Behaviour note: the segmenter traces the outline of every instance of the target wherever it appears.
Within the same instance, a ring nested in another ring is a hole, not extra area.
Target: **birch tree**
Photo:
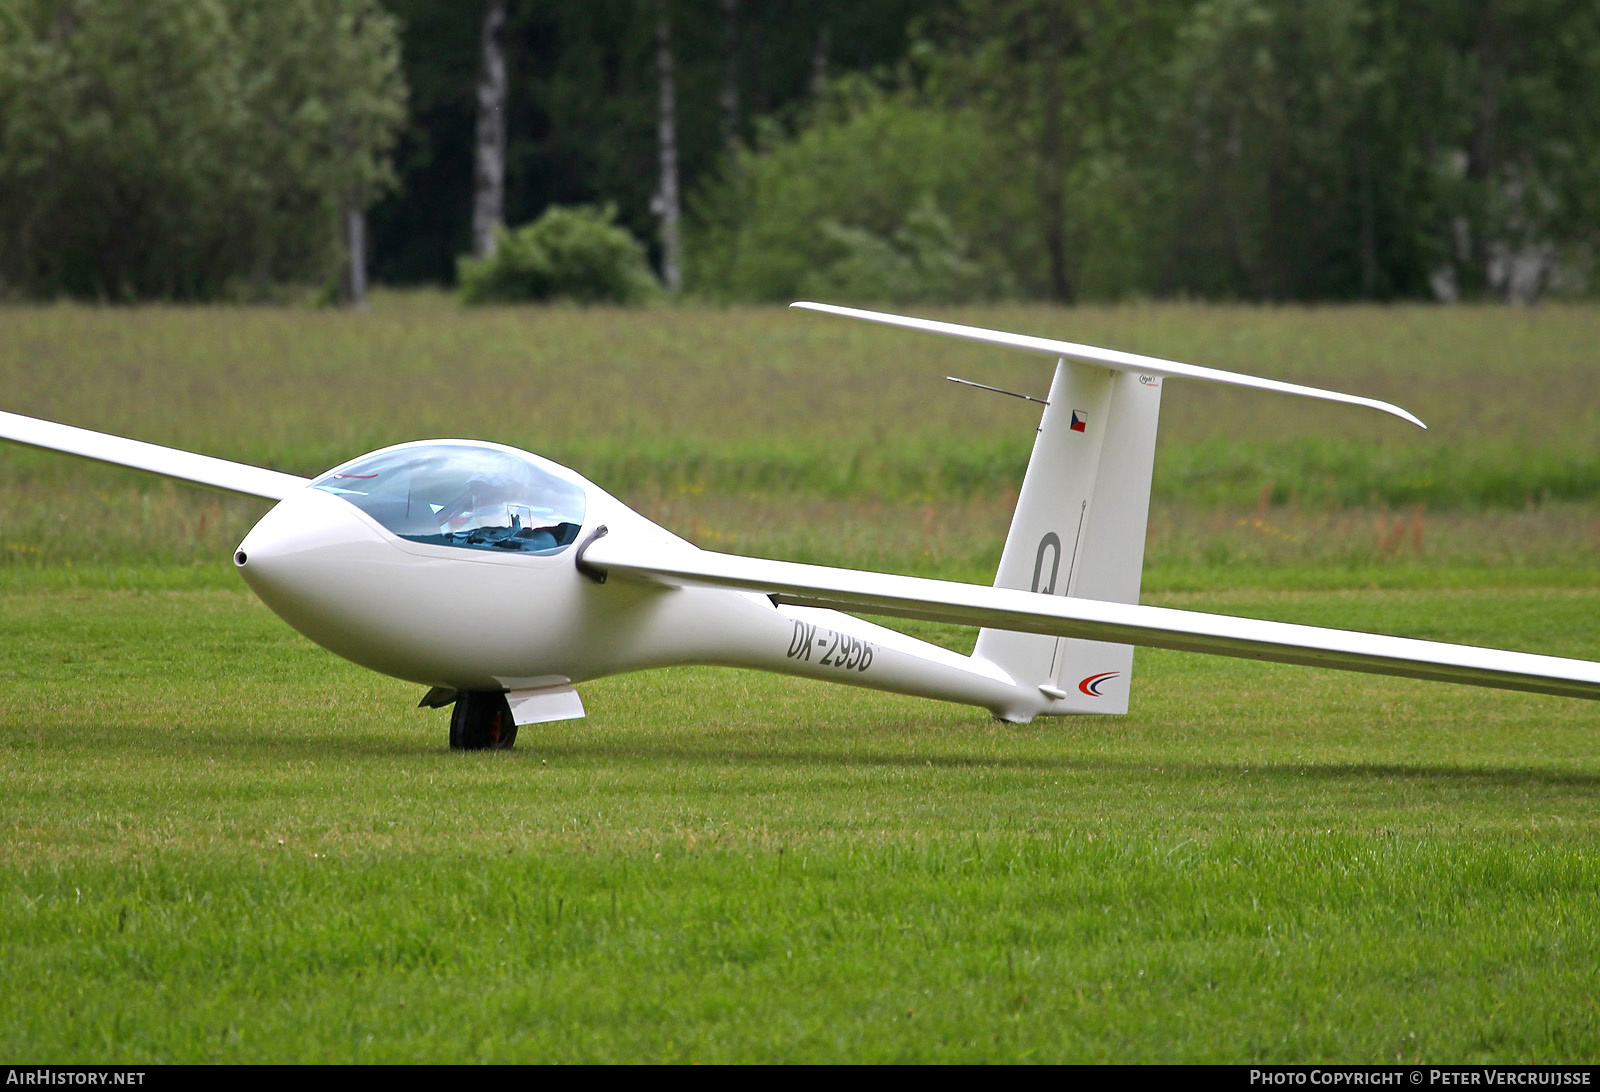
[[[723,146],[730,159],[735,158],[739,144],[739,124],[740,96],[739,92],[740,64],[739,0],[721,0],[723,16],[722,53],[722,80],[719,96],[719,107]]]
[[[681,211],[678,165],[676,99],[670,19],[666,1],[660,0],[657,11],[656,45],[659,86],[659,115],[658,132],[660,167],[660,186],[654,205],[659,217],[663,280],[669,292],[676,294],[682,287]]]
[[[485,6],[481,34],[482,63],[477,88],[477,120],[474,165],[474,193],[472,223],[472,254],[481,260],[493,254],[497,228],[504,224],[505,163],[507,139],[505,118],[508,93],[508,81],[503,42],[506,20],[506,0],[488,0]]]

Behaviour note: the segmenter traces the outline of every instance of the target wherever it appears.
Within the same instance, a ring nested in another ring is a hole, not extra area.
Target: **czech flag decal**
[[[1099,688],[1106,682],[1120,674],[1114,671],[1092,675],[1082,679],[1078,685],[1080,692],[1088,696],[1097,697],[1103,696]]]
[[[1074,409],[1071,415],[1070,429],[1073,431],[1082,432],[1086,432],[1087,416],[1083,411]]]

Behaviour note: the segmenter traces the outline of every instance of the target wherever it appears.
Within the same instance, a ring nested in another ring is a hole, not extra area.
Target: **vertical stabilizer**
[[[1057,367],[994,586],[1123,603],[1137,603],[1139,591],[1162,378],[1061,360]],[[1047,713],[1126,713],[1132,665],[1132,646],[982,629],[974,655],[997,665],[1018,682],[1036,686],[1055,699]]]

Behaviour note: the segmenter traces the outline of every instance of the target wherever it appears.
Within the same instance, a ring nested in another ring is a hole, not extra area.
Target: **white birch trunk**
[[[348,259],[345,282],[344,305],[357,310],[365,310],[367,301],[366,255],[366,228],[365,211],[358,203],[352,202],[346,211],[345,222],[346,249]]]
[[[739,145],[739,28],[738,20],[739,0],[722,0],[724,20],[722,48],[723,56],[723,80],[719,98],[723,142],[725,151],[731,159],[736,153]]]
[[[502,40],[506,19],[505,0],[487,0],[482,28],[482,67],[477,88],[478,109],[474,166],[474,196],[472,230],[472,252],[479,259],[491,256],[495,248],[495,229],[503,224],[506,129],[505,115],[508,92],[508,81]]]
[[[813,97],[820,97],[825,90],[828,78],[831,48],[831,34],[829,25],[825,23],[819,27],[812,56],[811,93]]]
[[[663,277],[669,292],[680,292],[682,281],[680,221],[681,215],[676,138],[675,86],[669,20],[664,1],[658,9],[657,36],[657,57],[659,77],[659,123],[660,187],[655,204],[661,220],[660,240],[662,248]]]

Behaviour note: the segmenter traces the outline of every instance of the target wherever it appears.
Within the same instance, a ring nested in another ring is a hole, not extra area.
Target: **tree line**
[[[622,229],[641,241],[667,290],[729,300],[779,300],[805,295],[888,302],[1165,297],[1271,300],[1526,299],[1594,291],[1600,212],[1600,6],[1587,0],[887,0],[867,6],[834,0],[479,0],[140,0],[0,0],[0,291],[8,295],[199,299],[262,296],[299,284],[358,301],[366,283],[454,283],[462,256],[487,261],[505,232],[567,205],[596,209],[551,222],[567,253],[638,254],[617,241],[583,251],[584,232]],[[512,250],[553,284],[550,252],[526,234]],[[634,273],[580,283],[638,283]]]
[[[392,150],[406,114],[397,18],[373,0],[129,0],[0,0],[0,291],[31,296],[67,295],[106,300],[214,298],[232,289],[262,295],[287,282],[334,284],[347,274],[348,228],[394,180]]]

